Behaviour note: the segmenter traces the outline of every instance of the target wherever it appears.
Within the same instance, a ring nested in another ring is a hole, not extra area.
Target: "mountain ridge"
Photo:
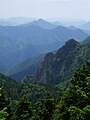
[[[70,79],[70,78],[74,72],[76,68],[80,67],[86,60],[90,59],[90,44],[82,44],[72,39],[70,40],[54,54],[55,53],[49,53],[45,56],[43,61],[42,61],[37,70],[35,78],[34,77],[35,82],[39,82],[47,84],[59,84],[59,83],[67,80]],[[72,48],[71,46],[72,44]]]
[[[9,70],[15,66],[28,59],[29,58],[39,54],[42,54],[53,51],[57,49],[63,45],[64,45],[65,41],[67,41],[69,39],[73,38],[78,40],[81,41],[87,37],[88,35],[83,31],[79,29],[73,30],[61,26],[53,28],[54,29],[49,29],[47,30],[38,26],[32,26],[34,25],[29,26],[25,26],[22,25],[18,26],[0,26],[0,55],[1,53],[0,60],[0,65],[1,63],[5,64],[6,68],[7,69],[3,72],[5,73],[8,68]],[[2,72],[1,70],[0,72]]]

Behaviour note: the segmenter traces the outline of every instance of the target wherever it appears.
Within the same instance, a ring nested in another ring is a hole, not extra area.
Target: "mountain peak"
[[[67,27],[70,29],[75,30],[76,29],[73,25],[71,25]]]
[[[47,22],[41,18],[36,21],[43,22]]]
[[[64,46],[59,49],[59,50],[55,52],[57,53],[48,53],[44,58],[37,70],[36,75],[36,81],[41,82],[47,84],[56,84],[61,83],[61,82],[69,79],[72,75],[73,72],[74,74],[74,70],[84,63],[88,55],[88,58],[90,58],[90,56],[89,52],[90,46],[89,47],[86,43],[84,46],[84,48],[88,47],[88,51],[85,49],[83,49],[82,44],[81,44],[75,40],[74,39],[70,39],[70,40],[66,42]],[[84,59],[83,57],[84,54]]]
[[[47,21],[40,18],[40,19],[34,21],[28,24],[31,25],[38,26],[45,29],[52,29],[56,27],[57,26]]]
[[[66,40],[65,45],[71,45],[69,46],[74,45],[80,44],[79,43],[79,42],[73,39],[71,39],[67,41]]]
[[[63,54],[67,56],[69,53],[70,52],[74,50],[79,43],[80,42],[75,41],[77,40],[72,39],[68,40],[66,43],[65,41],[65,45],[58,50],[56,54],[57,56],[58,57],[59,57]]]

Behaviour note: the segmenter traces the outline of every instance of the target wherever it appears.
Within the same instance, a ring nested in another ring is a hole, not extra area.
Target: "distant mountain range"
[[[85,32],[80,29],[72,29],[65,27],[54,25],[53,24],[48,22],[41,19],[38,20],[27,24],[16,26],[0,26],[0,60],[0,64],[4,65],[0,70],[0,72],[6,72],[14,67],[19,64],[30,58],[31,58],[36,55],[41,54],[42,54],[46,53],[50,51],[54,51],[59,48],[68,40],[72,38],[79,40],[77,41],[81,41],[83,40],[88,36]]]
[[[35,21],[35,18],[31,18],[23,17],[11,17],[13,18],[1,19],[0,20],[0,25],[5,26],[18,26],[19,25],[28,23],[33,21],[34,19]]]
[[[84,30],[90,30],[90,22],[87,22],[83,24],[78,27]]]
[[[33,25],[36,26],[46,29],[52,29],[60,25],[58,24],[59,25],[49,22],[48,22],[42,19],[38,19],[40,20],[36,20],[24,25],[25,26]]]

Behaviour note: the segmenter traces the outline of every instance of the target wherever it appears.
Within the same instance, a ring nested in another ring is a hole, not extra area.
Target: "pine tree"
[[[16,120],[29,120],[30,117],[31,119],[33,112],[32,105],[31,104],[25,96],[21,98],[18,104],[15,115],[16,115]]]
[[[9,102],[9,99],[6,97],[4,90],[2,88],[0,88],[0,112],[2,115],[6,115],[6,118],[7,120],[10,120],[11,117],[11,108],[10,108],[10,102]],[[7,115],[6,114],[7,114]]]
[[[88,60],[85,65],[79,69],[77,70],[76,71],[70,83],[71,83],[70,87],[67,90],[61,99],[60,103],[57,106],[57,108],[54,115],[52,116],[54,116],[54,120],[89,120],[90,118],[90,63]]]
[[[49,94],[39,102],[36,103],[35,108],[36,112],[35,113],[35,118],[32,120],[51,120],[53,111],[55,109],[55,105],[54,100]]]

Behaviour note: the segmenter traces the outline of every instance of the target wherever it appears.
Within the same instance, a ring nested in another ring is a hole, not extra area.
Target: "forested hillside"
[[[0,119],[3,120],[46,120],[71,120],[79,120],[77,119],[84,120],[89,120],[90,116],[90,73],[90,61],[87,61],[82,67],[76,70],[74,74],[70,80],[69,86],[66,91],[62,85],[61,86],[45,86],[41,84],[37,84],[29,82],[30,81],[25,80],[18,84],[19,86],[20,87],[16,87],[19,92],[18,97],[19,95],[19,98],[15,98],[13,95],[14,101],[7,99],[11,97],[9,93],[7,98],[3,90],[4,89],[6,88],[3,81],[5,81],[5,79],[7,84],[10,88],[10,84],[13,82],[3,75],[0,75],[0,81],[1,79],[3,84],[0,85],[1,89],[0,87]],[[7,82],[7,78],[10,82],[9,83]],[[13,93],[16,91],[12,91]]]

